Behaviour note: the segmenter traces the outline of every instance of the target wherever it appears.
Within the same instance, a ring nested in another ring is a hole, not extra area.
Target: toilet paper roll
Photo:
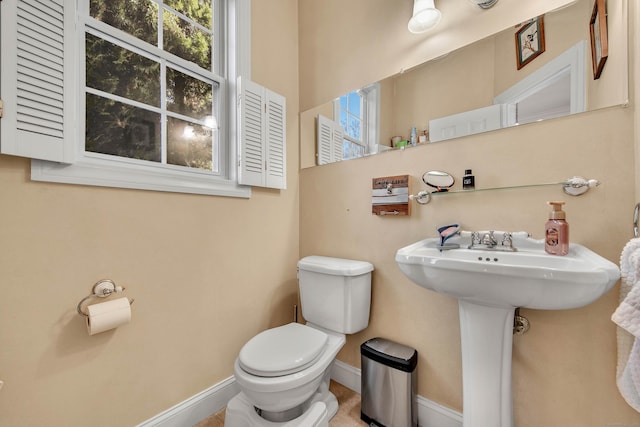
[[[87,306],[88,316],[86,321],[88,334],[92,335],[113,329],[119,326],[129,323],[131,319],[131,306],[129,300],[125,297]]]

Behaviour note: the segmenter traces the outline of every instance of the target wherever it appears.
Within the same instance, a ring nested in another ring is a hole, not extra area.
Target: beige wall
[[[428,37],[407,32],[407,23],[411,13],[413,0],[322,0],[299,0],[300,80],[300,110],[304,111],[328,101],[342,94],[395,74],[474,42],[550,10],[572,2],[574,0],[550,0],[527,2],[504,0],[489,10],[482,10],[466,1],[446,1],[436,2],[442,13],[442,18],[437,31],[430,32]],[[355,23],[352,16],[359,16]]]
[[[301,170],[300,177],[300,256],[318,254],[367,260],[374,264],[371,324],[365,331],[348,337],[347,344],[337,358],[356,367],[360,365],[359,345],[368,338],[382,336],[415,347],[419,353],[418,394],[462,412],[462,382],[458,312],[456,300],[418,287],[403,276],[393,260],[397,248],[434,235],[437,225],[459,221],[465,229],[491,229],[524,230],[541,239],[548,211],[547,200],[565,200],[572,241],[585,245],[617,263],[621,250],[631,235],[631,216],[638,192],[635,187],[638,112],[632,107],[617,107],[400,151],[387,152],[373,157]],[[640,416],[623,401],[615,385],[616,357],[616,328],[610,317],[618,303],[618,286],[595,303],[580,309],[557,311],[521,310],[532,324],[529,333],[514,338],[513,371],[515,426],[579,426],[634,425],[640,423]],[[473,168],[478,188],[555,181],[579,175],[602,180],[602,186],[579,198],[564,195],[558,186],[441,196],[425,206],[415,205],[410,218],[372,216],[370,202],[372,177],[407,174],[413,178],[414,190],[424,188],[419,179],[426,170],[446,170],[460,179],[465,168]],[[301,35],[301,108],[315,96],[307,85],[320,85],[302,70],[307,44],[314,37]],[[395,59],[396,51],[404,51],[413,45],[401,36],[393,40],[396,49],[380,49],[375,61],[382,65]],[[356,53],[346,69],[366,69],[370,64],[365,46]],[[344,80],[337,78],[334,87],[324,87],[324,93],[345,91]],[[300,15],[313,6],[302,0]],[[323,63],[323,52],[314,51],[318,63]],[[633,25],[638,23],[638,12],[632,7]],[[391,16],[381,8],[379,13]]]
[[[631,110],[615,108],[453,141],[386,153],[369,158],[301,170],[301,256],[316,254],[368,260],[374,264],[371,322],[366,331],[350,336],[338,359],[359,367],[359,345],[370,337],[381,336],[415,347],[419,353],[419,394],[456,410],[462,411],[460,341],[457,304],[453,299],[419,288],[402,275],[394,261],[395,250],[425,237],[434,237],[437,225],[459,221],[467,229],[526,230],[536,238],[542,238],[549,200],[565,200],[572,241],[583,244],[615,262],[630,235],[630,217],[634,203],[633,118]],[[640,417],[623,402],[615,387],[616,346],[615,326],[609,319],[618,301],[617,287],[599,301],[582,309],[559,311],[521,310],[532,323],[530,332],[514,339],[514,390],[516,425],[569,425],[602,426],[615,422],[639,422]],[[377,217],[370,214],[371,178],[404,174],[412,175],[414,188],[422,189],[419,178],[426,170],[446,170],[460,179],[465,168],[473,168],[477,187],[499,186],[558,181],[579,174],[600,179],[602,186],[580,198],[565,196],[559,187],[486,192],[438,197],[426,206],[415,206],[410,218]]]
[[[629,83],[629,87],[632,103],[635,107],[635,120],[634,124],[635,136],[635,159],[640,159],[640,109],[636,106],[640,97],[640,84],[636,78],[632,78]],[[640,7],[633,1],[629,10],[630,20],[630,40],[633,40],[630,46],[632,52],[637,52],[640,45]],[[640,71],[640,55],[635,54],[630,57],[630,64],[631,75],[636,76]],[[636,164],[635,189],[635,200],[640,203],[640,165]]]
[[[639,192],[634,186],[634,133],[639,121],[634,108],[618,108],[382,155],[376,157],[304,170],[298,178],[298,104],[314,105],[360,85],[323,64],[324,48],[310,44],[303,31],[298,51],[298,18],[303,29],[315,12],[330,11],[346,3],[341,0],[289,0],[278,2],[253,1],[253,80],[287,96],[288,191],[254,190],[251,200],[38,183],[29,181],[29,161],[0,155],[0,227],[2,286],[0,301],[0,379],[6,383],[0,393],[0,425],[112,426],[137,424],[229,376],[239,347],[263,328],[288,322],[296,296],[295,263],[299,256],[315,254],[369,259],[375,266],[371,326],[350,339],[338,358],[359,367],[358,345],[371,336],[385,336],[416,347],[420,353],[419,394],[461,411],[460,349],[456,301],[418,288],[401,275],[392,258],[398,247],[434,234],[434,226],[455,218],[469,229],[490,227],[528,230],[540,238],[549,199],[566,200],[573,241],[583,243],[615,261],[630,232],[630,212]],[[514,384],[516,425],[605,425],[609,423],[639,423],[640,417],[619,398],[612,379],[615,371],[615,329],[608,319],[617,302],[617,287],[602,299],[583,309],[554,312],[523,310],[533,328],[514,342]],[[512,184],[562,179],[576,173],[602,180],[604,185],[583,197],[570,199],[554,188],[447,196],[415,209],[411,218],[382,218],[370,216],[370,183],[371,177],[410,173],[417,189],[419,176],[428,169],[445,169],[459,177],[468,166],[474,169],[478,186]],[[90,338],[74,308],[96,280],[107,277],[128,288],[127,295],[135,299],[132,324]],[[392,25],[391,32],[374,37],[385,45],[370,43],[371,33],[356,39],[363,78],[367,83],[423,61],[430,53],[413,54],[420,43]],[[396,16],[376,16],[385,0],[367,6],[370,22],[394,21]],[[331,75],[333,95],[317,75]],[[358,7],[371,0],[354,0],[344,7]],[[406,13],[398,11],[396,19],[406,22]],[[411,49],[407,64],[399,63]]]
[[[392,136],[399,135],[407,139],[413,126],[426,131],[430,120],[491,105],[496,97],[523,79],[544,66],[580,41],[590,41],[588,23],[594,6],[590,0],[582,1],[544,16],[544,28],[546,51],[519,71],[515,65],[514,35],[517,30],[511,27],[497,34],[456,50],[448,55],[429,61],[406,72],[396,74],[381,81],[380,106],[381,110],[380,143],[387,146]],[[625,2],[614,2],[608,7],[609,37],[609,58],[606,64],[607,71],[597,80],[593,79],[590,48],[587,44],[585,52],[585,81],[587,110],[628,103],[628,86],[625,79],[619,77],[627,74],[627,34]],[[313,134],[306,135],[301,126],[301,168],[314,166],[316,138]],[[305,117],[313,118],[317,109],[311,109],[301,113],[301,124],[305,123]],[[339,37],[332,42],[340,45]],[[362,81],[361,86],[370,83]]]
[[[490,39],[485,39],[470,46],[458,50],[443,58],[429,62],[408,72],[392,77],[393,91],[392,105],[388,109],[392,111],[393,129],[392,134],[381,134],[383,140],[399,134],[407,140],[413,125],[419,130],[429,130],[429,120],[492,105],[494,96],[493,77],[494,71],[494,42]]]
[[[514,40],[513,31],[506,31],[496,37],[495,60],[495,97],[519,81],[540,68],[582,40],[586,40],[585,63],[587,92],[586,97],[588,110],[626,103],[628,99],[628,86],[626,80],[619,78],[628,70],[628,26],[627,22],[628,16],[627,3],[622,1],[607,2],[609,54],[606,64],[606,70],[597,81],[593,79],[593,72],[590,43],[589,21],[593,10],[593,1],[583,0],[578,3],[550,14],[546,14],[544,18],[546,48],[544,53],[520,70],[513,66],[515,60],[513,47]]]
[[[0,392],[0,426],[130,426],[139,423],[232,375],[233,362],[243,342],[263,329],[290,321],[297,294],[296,263],[299,254],[298,141],[297,0],[274,2],[254,1],[252,6],[253,80],[287,96],[288,190],[280,191],[255,189],[250,200],[217,197],[39,183],[29,181],[30,161],[16,157],[0,156],[0,268],[1,276],[0,317],[0,379],[6,383]],[[90,292],[93,283],[104,277],[128,288],[126,294],[134,299],[131,324],[94,336],[87,336],[82,318],[76,313],[76,303]]]

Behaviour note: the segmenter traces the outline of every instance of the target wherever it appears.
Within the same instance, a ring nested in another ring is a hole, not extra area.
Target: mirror
[[[436,189],[435,192],[445,192],[454,185],[455,181],[454,177],[446,172],[440,171],[429,171],[422,175],[423,182],[427,185],[431,187]]]
[[[392,138],[400,136],[402,140],[411,141],[411,130],[416,127],[419,140],[416,146],[482,132],[492,131],[510,126],[521,125],[571,114],[624,104],[628,101],[627,50],[627,0],[608,2],[608,21],[609,55],[601,76],[594,80],[589,23],[593,9],[594,0],[578,0],[570,5],[543,15],[544,23],[545,51],[518,69],[516,57],[516,34],[521,27],[508,29],[415,67],[362,88],[377,87],[379,99],[376,108],[366,108],[377,112],[377,125],[367,127],[371,135],[366,144],[370,155],[393,149]],[[333,101],[303,112],[300,117],[301,168],[316,166],[317,145],[317,117],[321,115],[337,122]],[[456,131],[456,126],[472,130],[468,133]],[[413,150],[412,143],[401,149]]]

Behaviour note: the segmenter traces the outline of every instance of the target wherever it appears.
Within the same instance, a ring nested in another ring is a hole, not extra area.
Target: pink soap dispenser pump
[[[569,251],[569,226],[566,220],[566,215],[562,208],[565,202],[551,201],[547,203],[552,206],[553,210],[550,212],[549,219],[546,223],[545,228],[545,251],[550,254],[555,255],[567,255]]]

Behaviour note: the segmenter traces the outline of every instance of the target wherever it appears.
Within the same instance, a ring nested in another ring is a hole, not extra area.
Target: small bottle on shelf
[[[475,178],[473,174],[471,169],[466,169],[463,177],[462,184],[464,190],[471,190],[475,188]]]

